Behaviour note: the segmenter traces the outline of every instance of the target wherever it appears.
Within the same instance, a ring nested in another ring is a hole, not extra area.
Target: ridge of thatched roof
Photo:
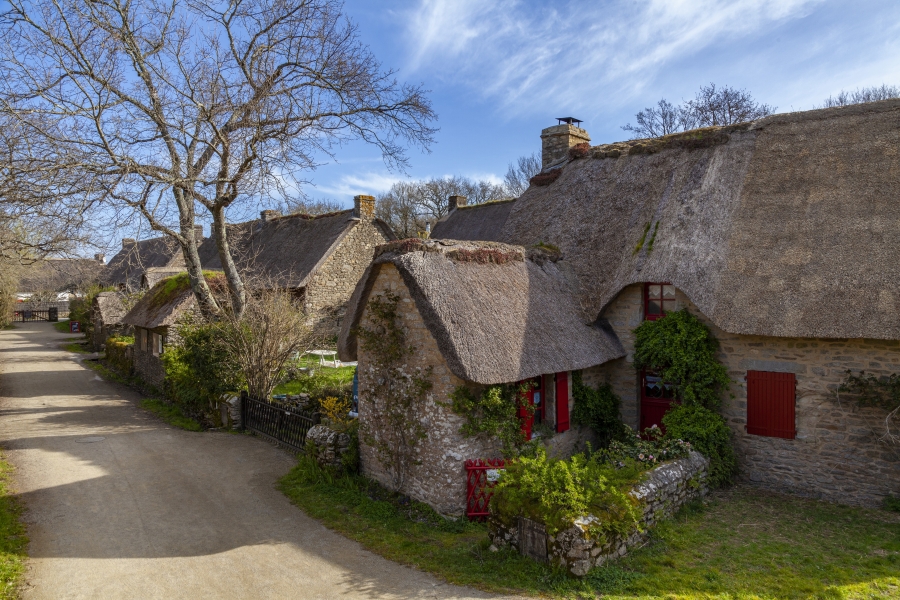
[[[112,258],[106,266],[101,277],[102,282],[107,285],[124,286],[132,290],[140,289],[142,276],[149,268],[161,268],[177,266],[183,266],[183,257],[179,246],[173,239],[167,236],[142,240],[127,244]]]
[[[21,267],[17,288],[17,292],[24,293],[58,292],[83,290],[90,284],[98,280],[97,272],[104,267],[97,259],[71,258],[49,258]]]
[[[380,270],[390,264],[397,269],[407,286],[419,312],[453,373],[462,379],[480,384],[508,383],[543,374],[587,368],[625,355],[625,351],[613,333],[586,322],[571,291],[566,267],[556,254],[539,249],[528,251],[521,247],[497,243],[414,239],[379,246],[373,263],[362,277],[350,301],[339,339],[339,352],[343,360],[356,359],[356,338],[354,333]]]
[[[125,324],[148,329],[172,326],[177,322],[178,318],[193,306],[195,301],[189,278],[187,273],[182,273],[160,281],[148,291],[144,295],[121,320]],[[204,275],[214,293],[223,294],[226,286],[224,277],[221,273],[209,272],[204,271]]]
[[[186,271],[185,266],[177,265],[179,266],[151,267],[146,270],[141,279],[141,288],[150,289],[163,279],[177,275]]]
[[[249,273],[263,285],[269,285],[291,289],[305,287],[311,276],[359,222],[360,218],[355,218],[353,208],[342,211],[314,216],[299,214],[276,217],[265,220],[260,219],[228,226],[228,242],[238,267]],[[222,266],[216,245],[215,237],[211,236],[201,245],[199,252],[204,269],[221,270]],[[380,219],[375,219],[375,225],[383,229],[390,238],[395,237],[390,228]]]
[[[99,292],[93,299],[94,308],[98,311],[103,324],[110,325],[121,323],[124,317],[127,313],[124,302],[125,295],[122,292]]]
[[[628,284],[667,280],[683,291],[702,312],[724,331],[742,334],[807,337],[900,339],[900,151],[900,99],[867,104],[770,116],[742,126],[712,132],[714,144],[643,144],[641,151],[613,152],[611,146],[596,148],[588,157],[569,161],[556,181],[543,187],[531,186],[516,202],[503,227],[500,241],[527,245],[542,241],[559,246],[581,283],[583,304],[595,316]],[[642,141],[622,143],[632,149]]]
[[[511,199],[458,207],[436,223],[430,235],[431,239],[446,239],[480,241],[499,241],[501,231],[506,220],[515,203],[515,199]]]

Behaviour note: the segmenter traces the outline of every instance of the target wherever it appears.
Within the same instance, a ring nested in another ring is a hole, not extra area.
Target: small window
[[[754,435],[794,439],[796,435],[795,418],[796,382],[794,373],[782,373],[758,371],[747,371],[747,433]]]
[[[645,320],[655,320],[676,309],[676,301],[675,286],[667,283],[646,283],[644,286],[644,316]]]

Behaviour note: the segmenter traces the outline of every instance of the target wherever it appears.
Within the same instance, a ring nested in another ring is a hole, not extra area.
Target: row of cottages
[[[356,196],[354,208],[324,215],[312,216],[302,214],[281,216],[274,211],[263,211],[259,220],[229,226],[229,241],[237,264],[244,274],[247,287],[251,289],[285,289],[293,291],[324,334],[335,337],[348,301],[360,277],[368,266],[376,246],[395,239],[390,227],[375,216],[375,199],[371,196]],[[147,382],[159,386],[165,376],[161,356],[180,318],[196,307],[186,274],[171,277],[165,270],[151,269],[142,276],[150,289],[121,320],[135,331],[134,367],[137,374]],[[221,270],[215,238],[206,238],[199,251],[204,270],[213,271]],[[224,290],[224,278],[220,275],[212,279]]]
[[[21,267],[17,284],[17,301],[22,302],[29,302],[40,308],[39,303],[67,301],[76,297],[98,280],[98,273],[103,267],[105,257],[101,254],[96,254],[93,259],[87,258],[50,258],[37,261]]]
[[[430,457],[414,467],[406,491],[449,513],[461,513],[465,504],[464,460],[492,456],[488,449],[454,435],[456,424],[443,406],[449,389],[461,382],[491,383],[497,378],[476,376],[468,364],[507,362],[508,370],[492,370],[509,383],[536,376],[550,392],[565,370],[581,369],[586,384],[609,382],[622,400],[622,419],[633,428],[657,425],[671,402],[662,381],[633,367],[634,329],[644,321],[684,307],[704,321],[721,344],[719,356],[734,382],[720,409],[732,429],[742,479],[770,489],[846,503],[875,506],[888,494],[900,495],[900,456],[876,438],[886,413],[841,400],[835,392],[849,370],[883,376],[900,372],[900,111],[900,100],[839,108],[778,115],[736,126],[701,130],[662,138],[589,147],[587,131],[566,123],[542,131],[544,171],[520,198],[506,204],[465,207],[459,203],[433,231],[437,247],[450,248],[482,238],[526,248],[548,246],[560,249],[554,268],[567,282],[581,327],[599,338],[589,352],[569,327],[546,331],[547,338],[528,337],[533,323],[553,323],[562,300],[547,301],[544,282],[524,275],[519,287],[494,286],[480,295],[472,290],[503,268],[493,264],[467,264],[443,285],[424,267],[439,259],[419,247],[376,268],[361,282],[340,339],[341,359],[360,359],[360,420],[366,422],[366,356],[358,350],[352,327],[367,320],[366,299],[390,286],[409,298],[407,319],[426,362],[446,385],[435,386],[423,451],[443,457],[438,470]],[[544,418],[562,422],[572,402],[544,402]],[[550,357],[574,347],[589,364],[553,362]],[[363,470],[382,479],[371,449],[363,442]],[[500,340],[483,339],[478,332],[509,328]],[[518,295],[520,312],[506,312],[509,294]]]
[[[172,273],[183,272],[185,263],[180,245],[168,235],[137,241],[129,237],[122,240],[122,248],[107,264],[100,277],[101,284],[126,292],[135,292],[146,288],[144,279],[149,270],[160,270]],[[198,224],[195,228],[195,235],[199,241],[203,239],[203,228]]]

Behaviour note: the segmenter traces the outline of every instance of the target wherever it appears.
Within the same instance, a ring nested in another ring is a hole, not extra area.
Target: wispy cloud
[[[338,200],[344,202],[356,195],[366,194],[373,195],[385,192],[395,183],[402,180],[402,178],[388,173],[368,172],[341,176],[337,181],[315,187],[318,194],[334,196]]]
[[[561,105],[560,98],[570,98],[574,109],[583,98],[595,105],[597,94],[626,98],[639,91],[648,79],[665,66],[730,37],[752,35],[785,20],[802,17],[823,0],[651,0],[640,4],[624,0],[599,3],[573,2],[551,6],[519,0],[480,1],[476,0],[422,0],[418,7],[406,15],[413,68],[441,74],[448,79],[467,82],[508,110],[519,112]]]

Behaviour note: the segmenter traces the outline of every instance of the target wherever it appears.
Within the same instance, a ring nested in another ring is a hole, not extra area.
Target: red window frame
[[[786,373],[759,371],[748,371],[746,379],[747,387],[747,421],[746,430],[748,434],[754,435],[787,439],[796,439],[796,378],[794,373]]]
[[[644,284],[644,320],[656,320],[664,316],[668,312],[675,311],[676,305],[675,286],[670,283],[662,282],[649,282]],[[656,308],[651,305],[651,303],[658,303],[658,313]]]

